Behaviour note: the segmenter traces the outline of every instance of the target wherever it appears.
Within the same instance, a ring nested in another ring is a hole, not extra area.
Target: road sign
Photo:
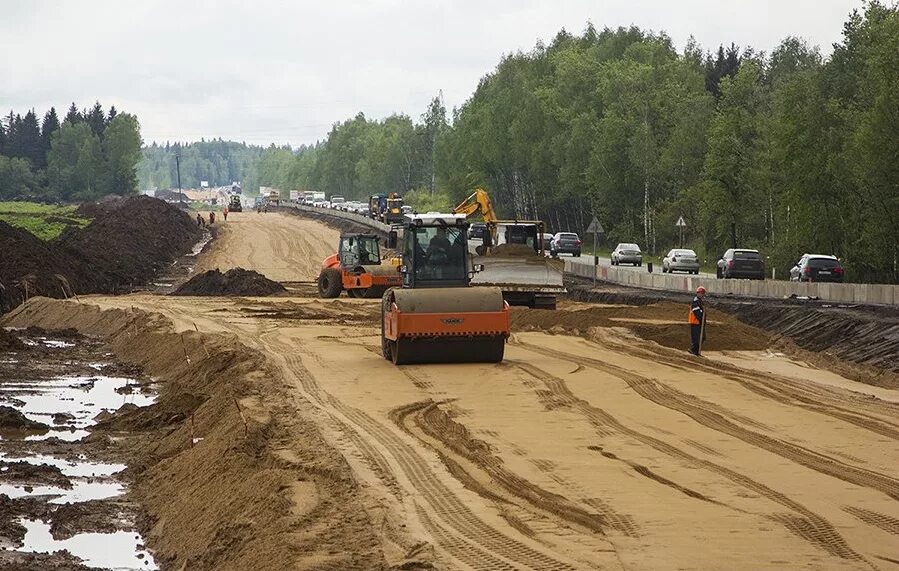
[[[676,227],[678,227],[682,228],[687,226],[685,221],[683,217],[681,216],[680,216],[676,223]]]
[[[586,232],[589,233],[591,232],[599,234],[604,234],[604,230],[601,225],[597,218],[594,216],[589,226],[587,227]]]

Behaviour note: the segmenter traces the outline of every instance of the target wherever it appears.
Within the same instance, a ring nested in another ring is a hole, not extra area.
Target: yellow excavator
[[[543,238],[545,227],[543,221],[523,220],[499,220],[487,191],[478,187],[464,200],[453,209],[453,213],[468,218],[480,215],[486,225],[481,244],[473,248],[483,269],[472,278],[471,285],[499,287],[502,291],[504,300],[511,305],[527,306],[533,308],[556,309],[557,294],[565,292],[562,267],[546,257]]]

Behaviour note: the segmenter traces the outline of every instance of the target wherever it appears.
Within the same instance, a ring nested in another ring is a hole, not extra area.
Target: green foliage
[[[48,166],[47,173],[50,192],[60,200],[67,201],[89,200],[106,194],[107,187],[107,171],[99,138],[85,122],[74,124],[65,123],[51,138],[51,150],[48,156]]]
[[[67,228],[71,226],[83,227],[90,223],[90,220],[74,216],[75,206],[60,206],[23,202],[0,202],[0,220],[28,231],[43,240],[51,240],[57,237]],[[0,157],[1,164],[4,157]]]
[[[137,189],[137,180],[135,168],[141,158],[141,145],[140,128],[137,118],[133,115],[125,113],[116,115],[105,128],[103,142],[103,146],[106,162],[106,170],[108,178],[108,192],[115,194],[124,195],[135,193]]]
[[[226,186],[238,180],[247,188],[247,179],[265,150],[261,147],[218,139],[210,141],[202,141],[184,145],[179,143],[160,145],[155,142],[142,149],[142,157],[137,169],[138,187],[142,189],[160,188],[164,189],[177,188],[176,155],[180,155],[181,184],[183,188],[198,188],[201,181],[208,181],[211,186]]]
[[[432,193],[425,189],[419,189],[408,192],[404,196],[404,203],[412,207],[416,213],[425,213],[431,211],[444,212],[448,212],[454,205],[449,193],[441,192]]]
[[[7,199],[26,196],[35,196],[38,192],[38,177],[31,171],[29,161],[19,158],[11,158],[0,155],[0,199]]]

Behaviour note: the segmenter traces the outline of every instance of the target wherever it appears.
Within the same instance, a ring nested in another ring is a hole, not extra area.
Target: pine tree
[[[85,115],[85,120],[90,127],[93,133],[101,138],[106,126],[106,122],[105,115],[99,102],[100,101],[96,101],[94,106]]]
[[[41,168],[46,167],[46,156],[50,149],[51,143],[51,134],[60,128],[60,123],[54,107],[52,107],[45,115],[41,127],[41,138],[43,157]]]
[[[7,138],[5,155],[11,157],[18,158],[22,158],[22,148],[20,140],[20,135],[22,119],[20,114],[14,114],[11,110],[7,120]]]
[[[106,125],[108,126],[117,115],[118,113],[114,105],[112,106],[111,106],[107,116]]]
[[[20,148],[20,156],[27,159],[31,162],[32,168],[36,170],[43,168],[45,159],[41,137],[40,128],[35,110],[33,109],[27,112],[21,123],[18,135]]]
[[[0,119],[0,155],[5,155],[6,139],[6,129],[4,123],[2,119]]]
[[[85,119],[84,118],[80,111],[77,108],[74,102],[73,102],[68,110],[64,121],[74,125],[81,122]]]

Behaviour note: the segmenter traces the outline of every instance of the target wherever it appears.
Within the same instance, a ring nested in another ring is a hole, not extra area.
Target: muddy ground
[[[136,529],[143,512],[125,492],[128,478],[122,471],[135,456],[131,433],[122,430],[114,434],[95,428],[99,418],[112,418],[120,407],[128,408],[152,400],[150,383],[139,368],[116,361],[103,341],[83,336],[73,329],[50,330],[32,327],[3,333],[20,341],[15,347],[0,348],[0,453],[0,545],[0,568],[31,570],[75,570],[105,568],[138,569],[156,568],[151,555],[144,549]],[[104,553],[95,551],[103,545]]]
[[[899,556],[895,541],[899,519],[899,390],[862,383],[784,349],[776,334],[749,326],[712,306],[707,354],[701,360],[684,352],[686,304],[681,300],[564,302],[556,312],[514,308],[512,334],[503,364],[393,366],[381,356],[377,300],[317,299],[311,286],[321,262],[336,246],[337,231],[295,215],[235,213],[196,264],[202,269],[245,267],[287,285],[288,297],[94,296],[68,302],[37,299],[9,315],[4,324],[70,327],[104,338],[120,359],[137,363],[160,384],[157,406],[122,411],[97,429],[138,431],[149,436],[131,446],[139,452],[129,463],[133,498],[147,513],[138,526],[163,569],[448,569],[739,568],[890,569]]]

